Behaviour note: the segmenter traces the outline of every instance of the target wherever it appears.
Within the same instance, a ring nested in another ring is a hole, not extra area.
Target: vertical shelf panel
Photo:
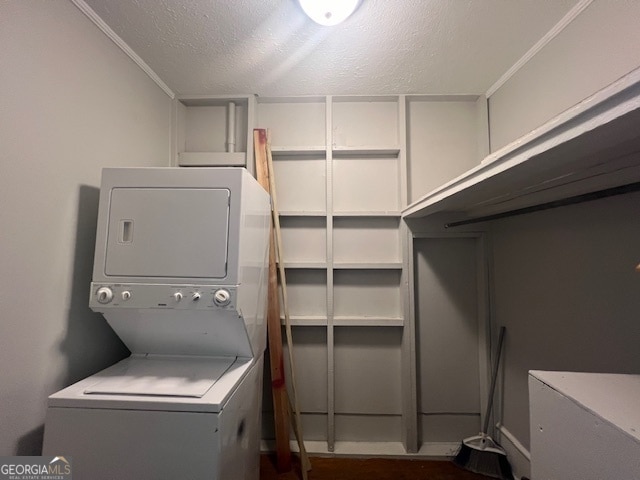
[[[280,217],[283,249],[283,260],[285,264],[292,263],[326,263],[326,221],[324,217],[290,216],[290,217]]]
[[[295,212],[303,214],[307,212],[326,212],[326,161],[325,156],[311,155],[276,155],[273,162],[274,168],[279,211]]]
[[[373,211],[396,211],[400,210],[399,171],[398,156],[373,155],[365,157],[357,156],[339,156],[335,153],[333,161],[333,179],[334,212]]]
[[[348,97],[340,98],[335,96],[333,106],[333,147],[382,147],[399,145],[398,116],[398,97]]]
[[[334,271],[334,317],[348,317],[401,318],[400,293],[400,272],[393,270],[338,270]]]
[[[333,153],[331,149],[327,148],[326,155],[326,185],[327,239],[327,294],[326,301],[328,314],[327,323],[327,343],[328,353],[327,362],[328,404],[327,427],[327,449],[332,453],[335,449],[335,361],[334,342],[335,338],[334,319],[334,275],[331,266],[333,262],[333,224],[332,220],[334,200],[333,193]],[[326,103],[325,114],[325,147],[329,147],[332,141],[333,97],[328,95]]]
[[[401,262],[399,230],[399,218],[387,217],[333,217],[334,264],[345,263]]]

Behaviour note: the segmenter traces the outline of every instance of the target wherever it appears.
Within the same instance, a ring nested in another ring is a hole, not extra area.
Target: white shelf
[[[640,68],[598,92],[516,141],[486,157],[479,165],[427,194],[403,210],[403,217],[407,218],[427,216],[439,212],[464,212],[471,216],[489,215],[640,181],[640,120]]]
[[[400,152],[400,146],[387,146],[383,147],[373,146],[333,146],[332,151],[334,155],[338,158],[345,156],[352,156],[356,157],[359,156],[366,157],[366,159],[372,159],[369,157],[378,155],[381,156],[397,156]]]
[[[290,324],[293,326],[327,326],[327,320],[326,316],[302,315],[289,315]],[[285,326],[285,320],[284,316],[281,316],[281,324]]]
[[[398,317],[381,317],[366,316],[362,317],[350,316],[334,316],[333,321],[334,326],[361,326],[366,327],[370,326],[374,327],[387,326],[403,326],[404,323],[402,318]]]
[[[291,262],[285,261],[283,266],[287,269],[322,269],[327,268],[327,264],[324,262],[305,262],[297,261]]]
[[[314,211],[310,210],[306,211],[284,210],[285,211],[279,210],[278,212],[279,216],[290,217],[305,217],[309,216],[318,217],[325,217],[327,212],[323,211]]]
[[[333,319],[333,325],[343,327],[353,326],[360,327],[371,327],[390,326],[392,327],[403,326],[403,319],[399,317],[383,316],[335,316]],[[327,320],[326,316],[303,315],[290,315],[289,319],[292,326],[327,326]],[[285,326],[285,321],[284,316],[281,316],[281,324]]]
[[[300,156],[304,158],[304,156],[309,156],[324,155],[327,149],[323,146],[271,146],[271,152],[273,156]]]
[[[401,217],[402,213],[399,211],[334,211],[333,217]]]
[[[397,262],[337,262],[333,264],[333,269],[343,269],[380,270],[386,270],[403,269],[403,263],[399,261]]]

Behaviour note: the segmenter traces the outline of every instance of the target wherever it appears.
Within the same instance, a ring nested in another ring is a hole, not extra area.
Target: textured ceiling
[[[144,60],[176,94],[227,94],[254,93],[263,96],[418,93],[423,94],[480,94],[485,92],[576,4],[578,0],[364,0],[354,15],[341,25],[329,28],[316,25],[304,15],[295,0],[85,0],[88,5]]]

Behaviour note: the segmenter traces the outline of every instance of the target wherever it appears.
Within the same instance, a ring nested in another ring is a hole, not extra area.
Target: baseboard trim
[[[309,455],[328,456],[378,457],[397,458],[416,458],[439,459],[448,459],[456,454],[460,444],[449,442],[424,442],[418,452],[412,453],[407,453],[402,442],[360,442],[336,441],[334,451],[328,451],[327,441],[310,441],[304,441],[305,449]],[[261,440],[261,452],[275,452],[275,440]],[[297,443],[292,440],[290,448],[295,454],[299,451]]]
[[[529,451],[507,428],[498,423],[497,428],[500,436],[498,440],[500,444],[506,452],[516,478],[519,479],[524,476],[530,478],[531,466],[531,456]]]

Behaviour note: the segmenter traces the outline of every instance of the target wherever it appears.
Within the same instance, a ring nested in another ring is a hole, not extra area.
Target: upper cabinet
[[[174,100],[173,123],[173,164],[179,166],[245,166],[253,172],[253,144],[252,140],[254,124],[255,95],[234,95],[232,96],[179,96]]]

